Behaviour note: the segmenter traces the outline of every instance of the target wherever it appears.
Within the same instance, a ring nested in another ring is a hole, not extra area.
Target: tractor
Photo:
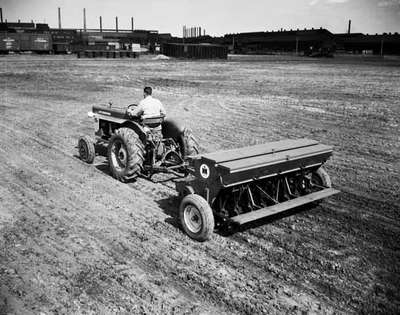
[[[190,129],[182,127],[174,120],[161,116],[143,119],[129,116],[129,108],[138,105],[132,104],[124,108],[113,107],[111,103],[109,106],[94,106],[88,116],[94,119],[96,126],[95,136],[98,143],[108,145],[108,157],[111,174],[117,179],[123,182],[136,178],[140,175],[150,179],[155,173],[170,173],[181,177],[187,175],[186,156],[198,154],[198,144]],[[79,139],[78,144],[80,158],[87,163],[93,163],[95,156],[95,146],[90,136],[84,136]]]
[[[332,187],[331,180],[323,165],[333,153],[333,148],[309,139],[288,139],[241,148],[208,153],[199,153],[198,144],[190,129],[182,127],[176,121],[159,117],[145,119],[131,118],[126,111],[134,104],[124,108],[118,108],[111,106],[93,106],[93,110],[87,114],[95,120],[97,143],[104,143],[108,145],[108,159],[111,173],[117,179],[124,182],[140,176],[150,179],[155,174],[160,172],[174,174],[176,188],[181,199],[179,210],[179,219],[184,231],[192,238],[198,241],[209,240],[214,230],[231,230],[249,223],[272,217],[304,205],[316,204],[322,199],[340,192]],[[87,163],[93,163],[95,156],[95,146],[91,137],[84,136],[79,139],[78,145],[80,158]]]

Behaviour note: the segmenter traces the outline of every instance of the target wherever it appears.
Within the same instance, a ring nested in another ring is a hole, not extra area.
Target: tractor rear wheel
[[[114,135],[110,139],[108,147],[108,158],[111,172],[114,177],[120,181],[125,182],[130,179],[136,178],[142,172],[145,150],[144,145],[136,132],[129,128],[121,128],[116,130]]]
[[[95,156],[95,148],[94,144],[92,140],[89,136],[81,136],[78,141],[78,145],[79,155],[80,159],[89,164],[93,163]]]
[[[178,142],[180,146],[180,148],[181,154],[183,159],[190,155],[197,155],[199,152],[198,143],[192,132],[189,128],[185,128],[181,134],[180,133],[180,138]]]
[[[210,239],[214,229],[214,217],[211,208],[205,199],[199,195],[195,194],[189,194],[183,198],[182,202],[181,202],[179,211],[180,221],[185,232],[192,238],[198,241],[202,242]]]

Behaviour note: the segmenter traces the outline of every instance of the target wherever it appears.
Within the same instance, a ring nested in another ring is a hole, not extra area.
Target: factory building
[[[292,53],[309,56],[330,56],[335,50],[335,44],[334,35],[326,29],[319,28],[321,29],[301,30],[294,30],[284,31],[286,30],[267,32],[257,32],[233,34],[228,34],[224,36],[222,40],[224,44],[230,45],[231,50],[235,53],[248,54],[265,54],[288,53]]]
[[[161,47],[161,51],[164,55],[177,58],[200,59],[227,59],[228,54],[228,50],[227,46],[222,45],[208,44],[201,44],[179,43],[164,43]]]
[[[392,33],[387,33],[371,35],[367,35],[360,33],[347,33],[343,34],[335,34],[335,40],[337,47],[337,51],[339,52],[355,54],[362,54],[385,55],[400,55],[400,34],[398,33],[390,34]]]

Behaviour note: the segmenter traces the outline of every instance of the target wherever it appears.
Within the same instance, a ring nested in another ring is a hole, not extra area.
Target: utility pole
[[[59,6],[58,8],[58,15],[59,29],[61,29],[61,10]]]
[[[84,7],[83,12],[83,24],[84,32],[86,32],[86,10]]]

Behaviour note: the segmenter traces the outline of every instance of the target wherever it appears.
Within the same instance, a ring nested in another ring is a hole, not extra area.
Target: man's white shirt
[[[137,107],[133,108],[130,112],[131,116],[138,116],[142,115],[143,119],[144,118],[154,117],[162,115],[166,116],[166,111],[162,103],[157,99],[149,95],[145,99],[141,100]]]

